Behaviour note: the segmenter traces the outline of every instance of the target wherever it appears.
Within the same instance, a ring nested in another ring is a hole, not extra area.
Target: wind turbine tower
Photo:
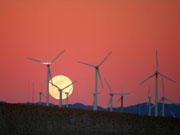
[[[42,92],[43,88],[42,87],[40,92],[39,92],[40,104],[41,106],[42,102],[42,96],[44,96],[46,98],[44,94]]]
[[[69,92],[65,92],[66,96],[66,108],[68,108],[68,101],[69,93],[71,92],[72,88],[71,88]]]
[[[95,68],[95,92],[94,101],[93,110],[97,110],[97,96],[98,82],[98,75],[103,89],[103,85],[100,73],[99,68],[109,56],[112,52],[113,51],[109,52],[107,56],[97,65],[94,65],[82,62],[78,61],[78,63],[93,67]]]
[[[68,100],[69,94],[72,90],[72,88],[68,91],[70,92],[65,92],[66,96],[66,108],[68,108]],[[74,81],[74,83],[76,82],[78,81]]]
[[[142,84],[154,76],[155,76],[155,116],[159,115],[158,114],[158,75],[159,75],[175,83],[177,83],[175,81],[166,76],[159,72],[158,67],[158,53],[156,49],[156,69],[155,73],[154,73],[147,78],[139,84],[141,85]]]
[[[151,116],[151,101],[150,90],[150,86],[148,89],[148,116]]]
[[[165,93],[164,82],[162,78],[162,85],[163,91],[163,95],[160,101],[162,101],[162,117],[164,117],[164,102],[165,100],[180,107],[180,105],[175,103],[175,102],[172,101],[165,97]]]
[[[95,102],[94,101],[96,93],[95,92],[93,88],[92,87],[93,95],[93,106]],[[96,94],[100,94],[100,92],[99,92]]]
[[[117,102],[119,102],[121,99],[121,112],[123,112],[123,101],[124,95],[128,95],[128,93],[124,93],[123,91],[123,87],[121,90],[120,96],[121,96]]]
[[[49,77],[51,79],[52,78],[50,70],[50,66],[58,57],[64,53],[64,49],[60,54],[56,56],[53,60],[49,62],[45,62],[31,58],[26,58],[28,59],[39,63],[43,64],[47,66],[47,88],[46,101],[46,105],[49,106]]]

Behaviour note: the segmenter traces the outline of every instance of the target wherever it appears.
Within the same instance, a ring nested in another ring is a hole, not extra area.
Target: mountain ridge
[[[123,108],[123,112],[135,114],[142,115],[146,115],[147,117],[148,113],[148,108],[147,103],[139,103],[141,104],[132,105]],[[177,106],[173,104],[165,104],[165,117],[173,117],[180,118],[180,107]],[[81,103],[75,103],[73,104],[69,104],[68,107],[71,108],[76,108],[89,110],[93,110],[93,106],[91,105],[85,105]],[[158,110],[158,116],[161,116],[162,103],[158,103],[158,106],[159,110],[158,108],[159,112]],[[40,103],[39,102],[33,103],[27,102],[25,103],[18,103],[16,104],[21,104],[36,105],[40,105]],[[110,111],[110,108],[104,108],[100,106],[98,106],[98,110],[105,111]],[[120,112],[120,107],[114,107],[113,110],[115,112]],[[154,115],[154,108],[152,108],[151,113],[153,117]],[[51,103],[50,102],[50,106],[57,106],[57,107],[59,106]],[[42,106],[46,106],[46,103],[44,102],[42,102]],[[7,103],[4,101],[0,101],[0,103]],[[66,105],[62,105],[63,108],[66,108]],[[153,106],[153,104],[150,105]]]

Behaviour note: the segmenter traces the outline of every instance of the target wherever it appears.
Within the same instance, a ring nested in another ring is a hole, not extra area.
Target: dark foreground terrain
[[[119,135],[156,135],[165,134],[176,135],[180,135],[180,118],[166,118],[156,117],[140,116],[134,114],[130,114],[117,112],[95,111],[86,110],[80,109],[60,108],[56,107],[34,106],[30,105],[14,104],[0,103],[0,135],[76,135],[74,134],[81,135],[100,135],[98,134],[107,135],[112,135],[110,134]]]

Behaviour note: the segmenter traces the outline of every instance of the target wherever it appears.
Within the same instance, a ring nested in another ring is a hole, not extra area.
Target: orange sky
[[[92,88],[94,88],[95,73],[94,69],[77,63],[77,61],[81,61],[93,64],[97,64],[106,56],[108,52],[112,50],[112,54],[100,68],[102,78],[106,77],[110,84],[114,92],[119,92],[122,86],[130,95],[126,96],[124,100],[125,107],[126,106],[147,101],[147,86],[151,86],[151,96],[154,103],[154,79],[152,79],[142,86],[138,85],[141,81],[150,75],[155,71],[155,52],[158,48],[159,56],[159,68],[160,72],[179,82],[175,84],[165,80],[166,96],[173,101],[180,103],[179,92],[180,94],[180,66],[179,62],[180,54],[180,0],[15,0],[0,0],[0,46],[1,44],[0,55],[1,67],[0,73],[1,77],[0,94],[0,100],[8,102],[32,102],[32,82],[35,86],[35,100],[37,103],[39,97],[38,93],[43,83],[43,92],[46,93],[46,67],[40,64],[27,60],[26,57],[30,57],[45,61],[50,61],[59,53],[65,49],[65,53],[55,62],[52,64],[51,69],[53,76],[61,74],[67,76],[72,80],[77,80],[73,93],[70,98],[70,103],[80,102],[84,104],[93,104]],[[100,88],[100,93],[98,96],[98,105],[106,107],[109,99],[109,91],[103,79],[105,89]],[[161,79],[159,82],[159,99],[162,94],[161,83]],[[120,105],[117,101],[119,97],[114,97],[114,103],[116,107]],[[58,104],[58,101],[50,97],[50,103]],[[28,88],[28,81],[31,86]]]

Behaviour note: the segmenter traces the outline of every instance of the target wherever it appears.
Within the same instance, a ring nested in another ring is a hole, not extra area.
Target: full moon
[[[65,88],[67,86],[73,82],[67,77],[63,75],[59,75],[52,78],[53,85],[54,84],[60,88],[61,89]],[[52,97],[56,99],[59,99],[60,92],[59,92],[58,88],[57,88],[50,83],[49,84],[49,92]],[[66,95],[65,92],[69,92],[69,97],[72,93],[73,89],[73,85],[70,86],[63,90],[62,95],[62,99],[66,99]],[[51,83],[51,80],[50,81]]]

